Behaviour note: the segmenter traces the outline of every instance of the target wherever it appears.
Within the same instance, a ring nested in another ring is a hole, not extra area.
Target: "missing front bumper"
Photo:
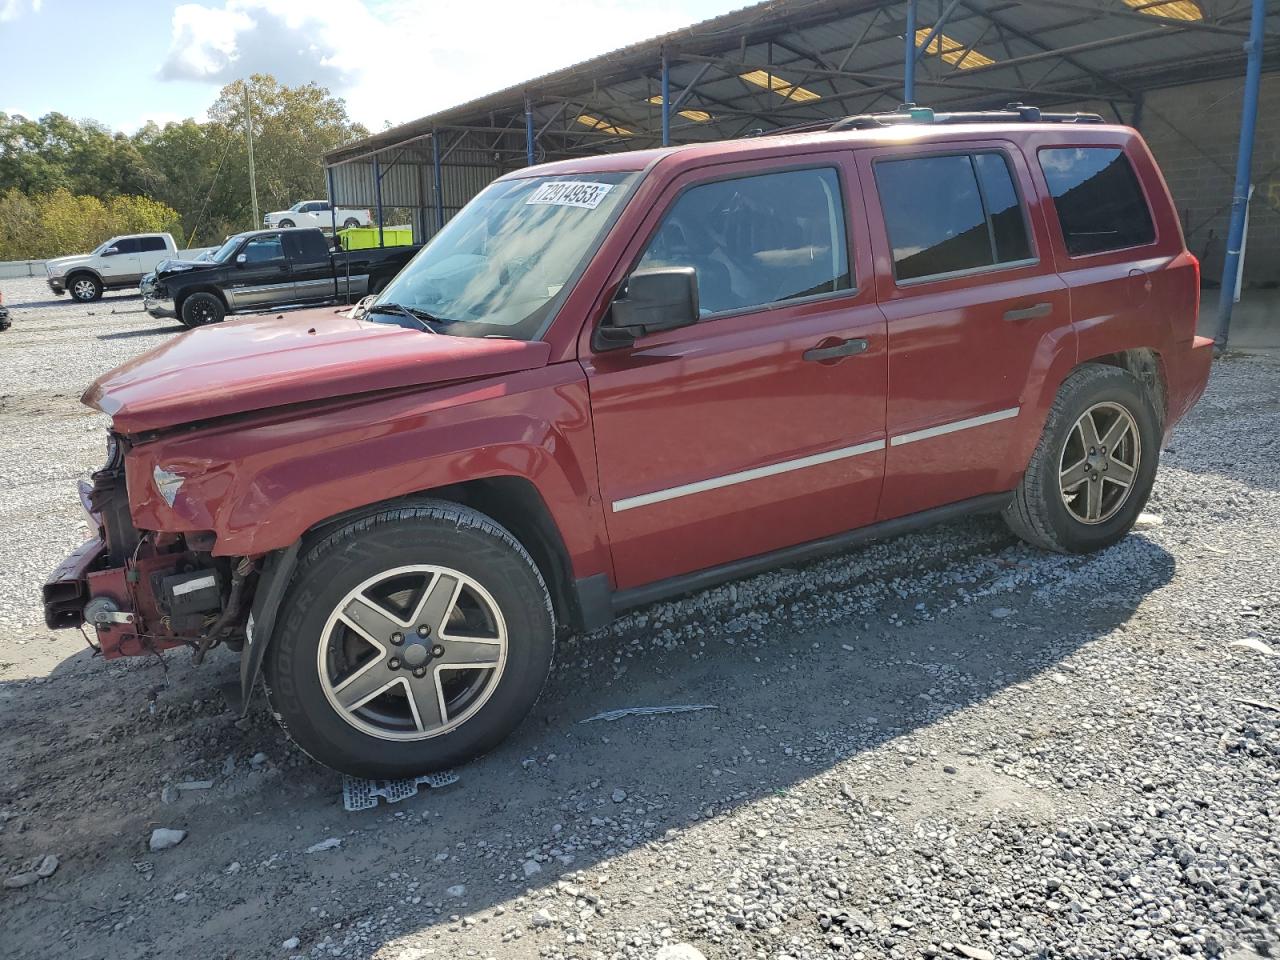
[[[75,628],[84,623],[84,608],[90,597],[88,574],[101,568],[106,555],[106,546],[101,539],[94,538],[85,542],[67,558],[49,577],[43,587],[43,598],[46,625],[51,629]]]

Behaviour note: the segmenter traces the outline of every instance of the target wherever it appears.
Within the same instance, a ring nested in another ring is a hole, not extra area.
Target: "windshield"
[[[300,212],[305,204],[306,201],[296,203],[288,209],[292,212]]]
[[[220,263],[227,261],[239,245],[242,239],[242,235],[236,235],[226,239],[222,245],[214,252],[209,257],[212,261]]]
[[[99,247],[98,247],[92,251],[91,256],[96,256],[100,255],[114,244],[118,238],[113,238],[103,242]]]
[[[463,336],[501,336],[528,340],[538,337],[567,286],[575,279],[628,190],[641,174],[618,172],[521,179],[493,183],[463,208],[384,290],[377,303],[395,304],[431,315],[439,332]]]

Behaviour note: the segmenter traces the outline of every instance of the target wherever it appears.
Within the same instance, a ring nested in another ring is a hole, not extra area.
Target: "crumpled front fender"
[[[214,531],[216,556],[256,556],[286,548],[323,520],[373,503],[484,478],[514,476],[532,482],[558,526],[576,576],[588,576],[605,571],[609,564],[596,478],[586,383],[580,367],[572,362],[451,387],[404,391],[295,406],[185,433],[175,433],[135,445],[126,462],[131,511],[138,528],[171,532]]]

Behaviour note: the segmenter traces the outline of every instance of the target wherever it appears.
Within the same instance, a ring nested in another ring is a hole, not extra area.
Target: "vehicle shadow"
[[[78,307],[88,309],[96,309],[118,303],[141,302],[141,293],[118,293],[110,292],[105,294],[98,300],[85,303],[78,302],[66,296],[42,300],[15,300],[9,304],[13,312],[18,313],[25,309],[56,307]]]
[[[490,754],[459,769],[459,783],[360,814],[342,810],[341,778],[290,748],[259,698],[248,719],[236,725],[217,688],[237,678],[237,660],[224,655],[195,670],[183,654],[104,665],[85,652],[65,659],[52,673],[73,685],[50,710],[54,682],[0,692],[0,720],[12,734],[0,744],[0,765],[17,772],[1,802],[40,793],[76,794],[93,813],[94,841],[28,836],[24,846],[89,844],[113,865],[65,882],[59,899],[80,902],[130,889],[140,901],[151,895],[128,860],[153,824],[191,830],[179,857],[164,862],[166,890],[199,883],[202,897],[246,943],[278,942],[279,929],[255,904],[270,901],[306,947],[331,935],[335,917],[346,926],[381,914],[393,892],[353,898],[333,917],[308,913],[326,890],[381,887],[388,876],[414,882],[422,903],[398,909],[400,928],[369,930],[368,949],[498,905],[592,868],[830,772],[839,765],[960,715],[970,707],[1049,673],[1073,652],[1128,621],[1144,598],[1174,575],[1173,555],[1138,535],[1094,557],[1051,557],[1014,545],[994,520],[978,519],[903,537],[799,568],[769,573],[637,611],[609,629],[563,642],[543,698],[517,732]],[[132,924],[129,942],[163,953],[202,943],[200,927],[165,928],[156,912]],[[43,907],[32,897],[13,897],[8,928],[23,945],[40,943]],[[237,878],[221,875],[228,861],[254,862],[284,858],[288,869],[256,874],[257,894],[245,901]],[[706,711],[583,722],[600,712],[630,705],[710,704]],[[164,779],[205,778],[217,784],[162,807],[156,798]],[[974,549],[932,558],[921,552],[940,531]],[[308,855],[305,848],[328,837],[341,838],[341,854]],[[903,597],[885,584],[903,582],[897,569],[917,576],[918,592]],[[907,776],[925,776],[950,758],[928,757]],[[260,750],[270,759],[253,768],[244,759]],[[71,712],[96,718],[92,726],[70,722]],[[527,875],[521,865],[535,856],[538,868]],[[93,915],[71,903],[69,916]]]

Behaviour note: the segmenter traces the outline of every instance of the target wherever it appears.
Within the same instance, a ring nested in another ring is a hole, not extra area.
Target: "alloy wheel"
[[[1115,516],[1127,501],[1134,484],[1141,461],[1141,441],[1135,418],[1123,405],[1109,401],[1095,404],[1086,410],[1074,424],[1063,447],[1059,465],[1060,491],[1065,506],[1074,519],[1090,525],[1103,523]]]
[[[72,289],[73,293],[77,300],[86,301],[92,300],[96,293],[96,286],[92,280],[86,279],[80,279],[75,282]]]
[[[367,734],[385,740],[421,740],[451,732],[477,713],[493,693],[503,674],[507,657],[507,627],[497,602],[479,582],[455,569],[434,565],[397,566],[371,578],[349,591],[329,615],[317,652],[317,668],[324,693],[333,709],[348,723]]]

